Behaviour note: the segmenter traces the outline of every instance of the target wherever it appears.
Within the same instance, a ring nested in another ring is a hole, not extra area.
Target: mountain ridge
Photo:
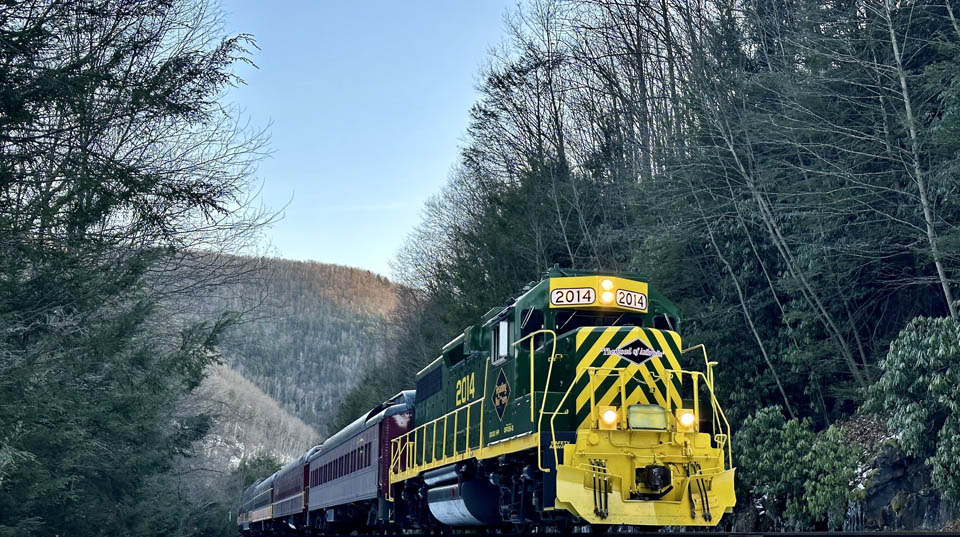
[[[397,306],[399,285],[382,276],[367,270],[333,264],[268,257],[242,258],[242,262],[256,262],[255,281],[241,284],[235,295],[260,298],[260,303],[241,323],[227,334],[221,345],[223,361],[273,399],[284,409],[319,431],[329,433],[328,427],[344,397],[362,379],[362,371],[384,359],[392,328],[391,317]]]

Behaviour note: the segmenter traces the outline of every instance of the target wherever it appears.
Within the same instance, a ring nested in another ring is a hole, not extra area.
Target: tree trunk
[[[937,235],[933,211],[928,196],[928,188],[925,175],[921,165],[917,123],[913,111],[911,96],[906,78],[906,74],[903,66],[901,52],[894,28],[890,4],[890,0],[885,0],[884,4],[885,14],[885,19],[888,29],[904,104],[905,120],[910,139],[910,163],[904,163],[912,173],[919,192],[921,206],[926,228],[926,236],[945,300],[952,319],[957,319],[957,311],[952,296],[949,280],[943,265],[937,242]]]
[[[703,211],[699,197],[691,186],[691,190],[694,194],[703,224],[706,228],[710,242],[719,259],[725,268],[735,286],[746,323],[750,329],[757,343],[765,362],[770,369],[791,419],[795,418],[796,416],[790,404],[776,368],[770,359],[765,346],[756,328],[755,324],[747,306],[745,296],[736,274],[717,244],[710,225]]]

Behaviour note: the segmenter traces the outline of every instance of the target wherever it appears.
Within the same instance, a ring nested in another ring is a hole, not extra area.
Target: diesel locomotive
[[[553,526],[566,530],[578,525],[713,526],[736,505],[729,425],[715,395],[714,367],[703,346],[683,348],[677,308],[638,275],[553,269],[504,306],[494,308],[442,348],[438,357],[416,374],[416,390],[399,393],[286,467],[244,491],[237,523],[242,534],[336,532],[373,529],[422,531],[448,527],[519,528]]]

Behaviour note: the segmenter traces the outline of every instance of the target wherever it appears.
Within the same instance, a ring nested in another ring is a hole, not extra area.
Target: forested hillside
[[[383,359],[391,325],[390,318],[396,306],[396,286],[384,278],[367,271],[335,265],[265,258],[256,261],[251,271],[254,277],[235,292],[248,306],[252,299],[259,302],[243,322],[226,333],[221,346],[224,361],[276,401],[286,410],[322,432],[329,432],[330,422],[343,398],[362,379],[358,373]],[[237,308],[242,303],[230,302]]]
[[[284,464],[298,457],[321,441],[318,432],[284,410],[272,399],[227,365],[219,364],[208,369],[206,379],[180,404],[180,412],[185,415],[201,415],[210,420],[207,434],[193,446],[188,456],[177,458],[169,473],[159,479],[158,489],[177,493],[166,501],[176,506],[180,513],[174,520],[177,535],[231,536],[235,534],[232,518],[239,495],[245,487],[255,480],[271,474]]]
[[[399,281],[409,289],[401,302],[395,360],[402,375],[373,370],[344,411],[347,416],[410,383],[413,372],[430,360],[442,344],[552,266],[641,271],[684,311],[682,331],[688,344],[705,343],[718,368],[723,404],[739,432],[734,442],[739,459],[740,509],[759,528],[891,527],[906,523],[904,506],[880,495],[891,489],[871,468],[878,450],[892,449],[920,465],[912,498],[924,524],[935,524],[950,512],[938,502],[960,499],[960,478],[952,469],[960,442],[960,408],[955,397],[958,362],[956,282],[960,253],[960,27],[956,0],[818,2],[749,0],[706,0],[649,2],[529,0],[508,18],[507,36],[482,73],[462,154],[445,188],[431,202],[396,263]],[[884,437],[883,423],[904,437],[889,444],[859,440]]]
[[[286,411],[275,401],[241,375],[224,363],[211,368],[203,382],[183,405],[193,412],[211,416],[213,422],[210,432],[201,442],[202,446],[197,451],[198,458],[210,468],[219,468],[226,472],[235,469],[243,459],[250,458],[261,452],[283,462],[293,460],[320,442],[321,438],[316,430]]]

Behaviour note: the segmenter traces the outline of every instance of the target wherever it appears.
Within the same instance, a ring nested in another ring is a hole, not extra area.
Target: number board
[[[610,275],[591,275],[587,276],[551,277],[548,299],[550,308],[583,308],[587,309],[604,308],[617,308],[645,313],[651,308],[647,282]]]
[[[643,311],[647,311],[647,294],[621,289],[616,290],[616,304],[622,307]]]
[[[562,306],[573,305],[584,305],[593,304],[596,299],[596,292],[593,288],[585,287],[580,288],[558,288],[550,291],[550,300],[552,305]]]

